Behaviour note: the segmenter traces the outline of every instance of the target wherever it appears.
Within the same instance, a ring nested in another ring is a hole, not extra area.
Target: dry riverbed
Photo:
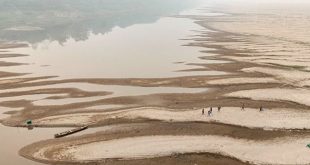
[[[100,78],[54,79],[54,77],[19,77],[27,74],[0,72],[1,106],[12,108],[19,108],[23,110],[5,112],[11,116],[0,121],[6,126],[25,126],[26,119],[32,119],[35,127],[69,127],[87,125],[91,127],[107,127],[122,124],[119,128],[115,128],[79,136],[41,141],[24,147],[19,154],[29,159],[45,163],[64,164],[76,163],[85,164],[91,164],[95,163],[116,165],[121,164],[191,164],[209,163],[214,164],[309,164],[310,149],[305,146],[310,143],[309,98],[310,94],[309,89],[310,76],[308,70],[309,59],[306,55],[310,51],[308,44],[256,34],[245,34],[227,29],[227,21],[239,20],[242,15],[232,14],[215,17],[201,16],[187,16],[197,21],[200,26],[213,31],[203,32],[197,38],[193,38],[188,45],[211,49],[204,52],[216,55],[201,57],[201,63],[192,63],[193,69],[183,70],[187,72],[204,71],[218,71],[227,73],[219,75],[203,75],[163,78],[138,78],[106,79]],[[8,49],[19,47],[27,45],[15,43],[1,43],[0,66],[17,65],[25,65],[17,63],[8,63],[5,59],[16,58],[23,55],[9,53]],[[204,63],[204,60],[215,60],[226,61],[221,63]],[[213,107],[213,113],[209,117],[207,113],[209,107]],[[127,90],[125,93],[117,92],[122,87]],[[51,102],[56,104],[45,104],[44,100]],[[265,111],[258,111],[261,105]],[[130,94],[132,90],[141,92]],[[241,109],[241,105],[245,105],[245,110]],[[205,107],[205,115],[201,114]],[[239,22],[234,26],[241,26]],[[112,85],[114,89],[106,87]]]

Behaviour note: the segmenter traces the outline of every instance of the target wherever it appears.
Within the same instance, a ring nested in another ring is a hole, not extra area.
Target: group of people
[[[211,116],[213,111],[213,107],[210,107],[209,111],[208,112],[208,116]],[[205,113],[205,109],[203,107],[202,111],[202,115],[206,114]],[[221,108],[219,105],[217,108],[218,112],[220,112]]]
[[[208,116],[211,116],[213,111],[213,107],[210,107],[210,108],[207,113],[208,113]],[[245,109],[245,104],[242,104],[241,110],[244,111]],[[260,112],[264,111],[263,107],[261,105],[259,109]],[[203,107],[202,111],[202,115],[206,114],[205,113],[205,109]],[[218,111],[219,112],[220,112],[222,107],[220,106],[217,107]]]

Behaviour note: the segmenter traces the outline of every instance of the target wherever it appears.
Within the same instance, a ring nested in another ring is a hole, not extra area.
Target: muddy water
[[[25,100],[33,101],[34,105],[61,105],[81,102],[85,102],[98,100],[106,98],[126,96],[131,96],[146,95],[162,93],[196,93],[205,92],[208,90],[205,88],[191,88],[169,87],[138,87],[130,86],[108,85],[102,85],[86,83],[66,83],[62,84],[59,84],[42,86],[30,87],[2,90],[1,92],[9,93],[10,92],[24,91],[54,88],[52,89],[63,88],[74,88],[78,87],[80,90],[92,92],[97,92],[101,91],[112,92],[112,94],[105,96],[86,97],[80,98],[76,98],[54,99],[48,99],[48,97],[53,96],[65,96],[65,94],[59,94],[55,95],[45,94],[27,95],[10,97],[1,97],[0,101]]]
[[[35,0],[27,4],[23,1],[15,1],[11,3],[0,0],[0,40],[25,42],[30,46],[25,48],[7,49],[10,53],[18,53],[30,55],[26,57],[2,58],[3,61],[24,63],[28,65],[1,67],[1,71],[21,73],[31,73],[23,77],[50,76],[59,76],[55,79],[82,78],[153,78],[193,75],[219,75],[227,73],[213,71],[199,72],[177,72],[181,70],[194,68],[187,63],[202,63],[200,56],[211,56],[215,54],[202,54],[200,48],[182,46],[188,43],[188,39],[204,30],[190,19],[170,17],[195,6],[199,3],[186,0],[174,0],[168,1],[160,0],[145,2],[140,0],[134,1],[122,1],[116,4],[106,1],[101,2],[90,0],[86,6],[82,1],[64,1],[56,4],[52,1],[48,0],[39,1]],[[1,136],[0,141],[0,164],[21,164],[28,165],[39,164],[18,156],[18,150],[24,146],[37,141],[52,138],[54,134],[67,129],[68,128],[44,128],[29,130],[22,128],[13,128],[0,125]],[[70,84],[61,84],[35,87],[32,89],[73,87],[88,91],[96,91],[100,90],[113,92],[113,94],[106,97],[128,96],[159,93],[184,93],[203,92],[207,89],[163,88],[152,88],[117,86],[106,86],[74,83]],[[46,105],[66,104],[72,102],[82,102],[88,99],[92,100],[98,98],[94,97],[79,99],[63,99],[55,100],[45,99],[46,97],[62,95],[53,95],[39,94],[37,95],[26,95],[0,98],[0,101],[8,101],[24,99],[34,101],[35,104]],[[8,117],[2,112],[22,109],[11,109],[3,107],[0,110],[0,118]],[[108,106],[102,106],[88,107],[92,109],[116,108],[120,105],[112,105]],[[0,92],[8,92],[28,90],[32,88],[19,88],[21,89],[4,90]],[[88,129],[85,134],[107,129],[105,128]],[[220,63],[225,61],[208,60],[207,63]]]
[[[209,32],[188,19],[168,17],[183,10],[183,8],[172,12],[157,13],[151,17],[141,18],[146,12],[141,11],[132,15],[128,18],[128,11],[120,11],[125,15],[114,15],[108,12],[87,16],[67,9],[63,11],[42,13],[37,17],[29,17],[36,21],[22,19],[23,10],[15,13],[21,13],[13,20],[26,20],[27,24],[21,23],[5,26],[3,22],[10,24],[10,21],[2,20],[0,36],[7,40],[14,39],[28,43],[30,47],[9,50],[15,53],[29,54],[31,56],[7,59],[6,61],[28,63],[29,65],[2,68],[3,71],[32,73],[25,76],[59,76],[58,79],[75,78],[110,78],[165,77],[191,75],[219,75],[224,73],[218,72],[177,72],[175,71],[193,68],[187,63],[217,63],[223,61],[199,60],[198,56],[211,56],[215,54],[201,54],[201,48],[181,46],[191,41],[179,39],[188,39],[202,32]],[[227,16],[222,23],[216,21],[215,27],[227,31],[245,34],[251,34],[263,36],[257,41],[259,44],[263,39],[267,46],[274,50],[281,50],[285,48],[286,53],[296,51],[299,47],[288,48],[287,45],[304,43],[304,47],[308,48],[309,38],[309,17],[307,13],[309,4],[298,6],[286,2],[279,8],[277,4],[268,4],[265,0],[252,4],[245,0],[220,0],[211,7],[215,12],[201,14],[205,10],[180,12],[184,15],[207,16]],[[30,131],[25,129],[1,127],[1,152],[9,161],[1,158],[0,163],[13,164],[35,164],[17,156],[17,151],[23,146],[38,140],[51,138],[54,133],[61,131],[60,129],[37,129]],[[130,95],[149,94],[155,92],[165,92],[183,91],[183,89],[166,88],[148,88],[114,87],[107,89],[104,85],[102,89],[114,92],[110,97],[120,95]],[[61,100],[55,101],[44,99],[45,95],[8,98],[13,99],[25,98],[31,100],[41,99],[36,104],[49,105],[65,104],[71,102],[82,102],[86,99]],[[91,91],[101,89],[101,87],[78,84],[71,84],[75,87]],[[265,48],[247,43],[249,45],[229,45],[239,48],[243,46],[247,48],[259,48],[265,51]],[[1,9],[6,5],[0,5],[0,15],[12,13]],[[110,19],[97,20],[107,13]],[[271,55],[284,54],[280,52],[271,52]],[[293,53],[292,61],[296,60],[298,56]],[[308,52],[299,53],[307,56]],[[141,19],[133,21],[136,16]],[[99,99],[95,96],[88,99]],[[86,9],[84,14],[92,10]],[[78,23],[74,20],[83,20]],[[188,92],[193,89],[184,89]],[[98,109],[107,107],[94,107]],[[61,83],[59,87],[65,87]],[[51,18],[50,13],[55,16]],[[268,48],[264,53],[269,52]],[[278,42],[280,46],[274,44]]]
[[[60,44],[56,41],[51,41],[47,40],[27,48],[21,48],[13,50],[14,52],[28,54],[31,56],[11,59],[7,61],[16,62],[21,62],[31,64],[26,65],[4,68],[4,71],[17,72],[32,73],[31,76],[40,76],[49,75],[60,76],[60,78],[91,78],[95,77],[114,78],[149,78],[170,77],[188,75],[193,75],[224,74],[221,72],[175,72],[180,70],[189,69],[193,67],[185,64],[192,63],[202,63],[198,57],[207,55],[200,52],[203,49],[195,47],[189,47],[181,46],[188,43],[188,41],[178,39],[185,39],[198,33],[192,30],[204,30],[191,20],[182,18],[170,18],[164,17],[152,24],[145,24],[133,25],[126,28],[114,27],[111,32],[104,34],[93,34],[91,31],[87,40],[79,41],[70,38],[65,42]],[[207,62],[212,63],[212,59]],[[184,63],[176,63],[178,62],[186,62]],[[213,62],[218,64],[218,61]]]
[[[12,127],[7,127],[0,124],[0,129],[1,133],[0,142],[1,145],[0,150],[0,164],[19,165],[19,164],[28,165],[39,165],[42,163],[34,162],[19,156],[18,153],[19,149],[27,145],[41,140],[52,139],[54,136],[54,134],[67,130],[72,128],[36,128],[29,130],[25,128],[17,127],[18,128]],[[69,136],[76,136],[93,133],[100,131],[109,131],[113,130],[122,129],[126,129],[126,126],[122,128],[120,124],[119,126],[110,126],[94,128],[90,128],[84,131],[71,135]],[[9,116],[3,113],[7,111],[21,110],[17,108],[12,108],[0,107],[0,120]],[[135,126],[140,126],[138,125],[132,125]]]
[[[19,156],[18,154],[18,150],[27,145],[38,141],[43,140],[52,139],[56,133],[62,132],[69,129],[73,129],[71,128],[34,128],[33,130],[29,130],[25,128],[17,128],[7,127],[0,124],[1,136],[0,141],[1,139],[0,156],[1,154],[0,164],[19,165],[19,164],[26,165],[38,165],[42,163],[34,162],[32,161]],[[78,136],[80,135],[94,133],[100,131],[109,131],[118,129],[117,125],[113,127],[106,127],[90,128],[84,131],[69,136]]]
[[[49,129],[44,128],[29,130],[25,128],[17,128],[7,127],[0,124],[1,136],[1,142],[0,153],[1,155],[0,164],[9,164],[16,165],[20,164],[27,165],[37,165],[41,163],[34,162],[27,159],[23,158],[18,155],[18,150],[24,146],[32,143],[38,141],[53,138],[54,134],[65,130],[65,128],[47,128]]]
[[[95,91],[102,89],[102,91],[111,91],[114,93],[113,94],[106,96],[100,96],[84,98],[75,98],[59,99],[55,100],[51,99],[42,99],[34,102],[35,105],[59,105],[75,103],[80,102],[85,102],[99,100],[101,99],[114,97],[129,96],[146,95],[160,93],[194,93],[205,92],[208,90],[204,88],[183,88],[163,87],[141,87],[121,86],[117,86],[113,85],[107,86],[98,85],[90,84],[92,85],[86,84],[91,87],[95,87]]]

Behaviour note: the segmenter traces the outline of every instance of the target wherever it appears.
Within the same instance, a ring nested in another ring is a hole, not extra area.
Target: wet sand
[[[148,121],[147,124],[142,127],[137,127],[137,125],[128,125],[129,129],[121,131],[113,131],[113,130],[102,132],[98,132],[94,134],[84,135],[83,138],[76,137],[53,140],[43,141],[26,147],[21,150],[21,154],[27,157],[30,155],[36,155],[35,158],[43,162],[48,162],[52,160],[54,162],[65,163],[74,161],[75,162],[80,162],[79,160],[75,160],[70,157],[63,156],[63,151],[67,151],[67,147],[72,148],[74,146],[78,147],[85,144],[96,144],[96,142],[105,142],[114,139],[118,139],[134,137],[142,137],[152,135],[162,135],[188,136],[199,137],[203,135],[215,135],[221,137],[230,137],[238,139],[247,139],[259,143],[268,141],[279,138],[301,137],[305,137],[309,135],[309,133],[305,133],[298,131],[272,131],[257,129],[250,129],[226,125],[199,123],[182,123],[177,122],[173,123],[160,122]],[[125,161],[120,159],[101,159],[99,160],[92,160],[91,162],[113,162],[117,163]],[[152,160],[140,158],[137,160],[128,159],[129,162],[138,162],[145,163]],[[171,156],[159,158],[156,156],[155,160],[162,159],[171,159]],[[195,155],[203,155],[208,158],[207,154],[200,153]],[[172,155],[177,155],[178,158],[178,151]],[[171,162],[176,162],[177,160],[172,159]],[[214,140],[214,145],[219,145]],[[89,161],[81,161],[85,163],[89,162]],[[87,157],[88,153],[83,155]],[[226,160],[230,158],[222,158]],[[222,162],[220,158],[219,162]]]
[[[226,156],[237,158],[244,162],[249,162],[257,164],[308,164],[310,160],[308,156],[309,150],[303,145],[309,141],[309,137],[301,138],[292,138],[276,139],[269,141],[260,142],[254,141],[244,140],[218,136],[189,136],[183,135],[181,136],[148,136],[124,138],[112,140],[91,143],[65,148],[60,153],[60,155],[55,156],[56,158],[75,161],[82,161],[106,159],[135,159],[168,156],[172,154],[201,153],[220,153]],[[39,152],[33,155],[38,158],[42,158],[43,153]],[[123,149],[119,150],[119,146],[123,146]],[[45,151],[48,149],[43,149],[41,150]]]
[[[107,131],[60,139],[53,139],[34,143],[23,148],[19,153],[24,157],[45,163],[66,164],[74,163],[89,164],[95,163],[102,164],[159,164],[158,162],[169,164],[209,162],[213,164],[259,164],[263,163],[272,164],[309,164],[308,155],[310,151],[306,146],[309,140],[308,115],[309,104],[307,104],[309,76],[307,71],[308,59],[306,55],[309,51],[307,44],[294,38],[279,38],[280,32],[273,36],[262,35],[254,30],[245,34],[238,31],[232,31],[227,27],[228,21],[234,20],[233,28],[250,24],[248,21],[242,24],[243,16],[230,11],[230,15],[220,15],[215,17],[194,15],[182,16],[194,19],[196,23],[207,29],[208,33],[203,31],[189,42],[187,46],[206,48],[205,53],[217,55],[201,57],[201,60],[212,60],[229,61],[229,63],[190,63],[193,68],[185,69],[189,74],[198,71],[218,71],[228,73],[221,75],[199,75],[164,78],[81,78],[54,80],[47,77],[10,78],[6,80],[1,80],[0,87],[4,91],[0,95],[7,98],[27,95],[42,94],[49,94],[44,99],[56,100],[81,98],[85,99],[54,105],[35,104],[42,99],[26,99],[21,98],[0,102],[1,106],[13,108],[24,108],[23,110],[10,112],[11,117],[3,119],[2,123],[9,126],[25,126],[25,120],[32,118],[36,127],[59,127],[78,126],[87,124],[91,127],[100,127],[108,125],[122,124],[127,125],[129,129],[118,131]],[[89,91],[78,86],[70,88],[67,83],[82,83],[87,84],[133,86],[137,89],[152,87],[166,87],[167,92],[143,93],[116,95],[112,96],[114,91]],[[169,92],[169,88],[185,88],[184,92]],[[15,73],[2,73],[1,78],[16,76]],[[124,145],[124,152],[116,152],[115,146]],[[99,150],[95,147],[105,148],[109,146],[110,150],[91,153]],[[207,112],[210,107],[214,107],[212,116],[208,117]],[[133,126],[129,124],[147,124],[142,128]],[[168,144],[173,143],[176,148],[169,150]],[[53,85],[66,86],[66,88],[53,88]],[[259,106],[263,106],[265,111],[259,112]],[[205,115],[201,114],[201,108],[205,108]],[[218,105],[222,107],[221,112],[217,112]],[[15,47],[8,44],[2,48]],[[95,110],[86,108],[98,106]],[[104,105],[117,105],[115,108]],[[240,108],[244,103],[245,111]],[[139,142],[140,146],[132,145]],[[4,67],[8,63],[1,63]],[[192,141],[199,142],[192,145]],[[241,146],[249,147],[240,149]],[[138,152],[129,152],[133,150]]]

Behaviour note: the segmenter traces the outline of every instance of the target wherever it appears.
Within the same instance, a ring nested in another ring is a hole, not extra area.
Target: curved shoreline
[[[266,41],[254,35],[243,35],[210,28],[217,31],[206,34],[202,31],[199,39],[192,39],[196,41],[187,45],[214,48],[205,52],[217,53],[217,57],[201,57],[202,60],[211,59],[230,61],[230,63],[212,64],[192,64],[203,68],[193,68],[186,71],[212,70],[230,72],[230,75],[208,76],[194,76],[153,79],[81,79],[59,80],[48,80],[36,82],[19,82],[15,84],[7,83],[1,84],[1,89],[8,89],[33,86],[33,87],[74,82],[91,83],[105,85],[143,86],[147,87],[156,86],[200,87],[215,88],[211,92],[203,94],[199,93],[187,94],[159,94],[140,96],[132,96],[102,99],[102,100],[54,106],[35,106],[32,101],[19,100],[0,103],[0,105],[10,107],[25,107],[25,109],[12,115],[10,119],[3,122],[8,125],[23,125],[25,119],[32,118],[41,125],[52,126],[64,126],[79,122],[97,125],[103,124],[107,120],[113,120],[113,124],[121,123],[125,120],[132,121],[143,118],[142,122],[149,123],[153,120],[159,120],[174,125],[183,122],[197,126],[195,122],[208,122],[202,127],[212,130],[216,129],[216,126],[208,127],[208,123],[222,123],[229,124],[222,127],[228,131],[215,139],[233,135],[233,124],[244,128],[238,133],[251,131],[260,132],[266,129],[274,133],[273,138],[284,135],[277,131],[283,131],[287,133],[291,142],[299,138],[287,132],[298,130],[306,135],[309,128],[308,114],[309,104],[303,99],[310,94],[307,89],[310,80],[305,67],[309,63],[303,55],[308,51],[302,49],[295,57],[287,52],[295,49],[287,46],[291,42],[286,42],[279,46],[269,42],[275,40],[263,37]],[[126,110],[113,109],[103,113],[98,113],[94,111],[79,113],[76,109],[105,104],[116,104],[124,105],[136,105],[148,107],[153,106],[162,106],[159,110],[134,109]],[[201,118],[201,108],[211,106],[215,107],[220,106],[224,107],[220,114],[215,112],[213,118]],[[69,93],[73,96],[83,94],[83,98],[96,93],[86,93],[86,91],[77,91],[65,89],[63,93]],[[197,23],[207,28],[212,20],[196,17]],[[76,138],[87,144],[102,141],[104,137],[83,141],[86,136]],[[239,107],[244,104],[249,107],[245,112],[241,112]],[[259,106],[264,106],[267,110],[261,113],[257,112]],[[281,45],[286,52],[285,58],[276,55],[282,53]],[[228,142],[234,145],[238,144],[240,139],[234,139]],[[71,144],[77,147],[76,143],[65,140],[64,146]],[[48,145],[56,144],[63,140],[51,140]],[[11,73],[3,73],[3,77],[17,76]],[[24,148],[20,153],[27,158],[34,158],[24,153]],[[178,135],[183,136],[191,131],[187,130]],[[125,141],[134,139],[135,134],[130,134],[134,137],[129,137]],[[170,151],[164,157],[171,155],[176,151]],[[300,87],[304,88],[304,93],[300,95]],[[200,108],[195,111],[188,109],[192,107]],[[139,164],[144,164],[150,159],[145,159]],[[208,145],[204,147],[205,152],[209,151]],[[252,145],[265,142],[255,141]],[[240,143],[247,145],[247,139]],[[171,109],[177,109],[179,112],[172,112]],[[271,49],[275,49],[273,53],[267,52]],[[226,107],[235,107],[229,111]],[[146,136],[157,134],[150,132]],[[170,138],[169,142],[178,140]],[[246,153],[250,153],[253,151],[248,149]],[[297,58],[304,60],[300,63]],[[41,147],[31,145],[27,147]],[[305,161],[296,163],[310,163]],[[257,99],[258,93],[262,96]],[[111,164],[116,163],[111,159]],[[220,145],[222,141],[215,144]],[[175,145],[181,147],[180,143]],[[193,149],[190,153],[197,151]],[[257,161],[251,163],[261,163]],[[289,67],[294,71],[288,70]],[[266,143],[267,147],[271,144]],[[36,144],[45,144],[39,142]],[[298,147],[306,147],[301,145]]]
[[[47,140],[35,143],[27,146],[20,150],[20,154],[26,158],[45,163],[68,163],[71,161],[66,161],[54,160],[54,157],[58,155],[63,148],[76,146],[103,141],[107,141],[119,139],[149,136],[195,136],[210,136],[227,137],[235,139],[242,139],[260,143],[266,141],[273,141],[278,139],[306,137],[310,136],[309,133],[290,131],[282,131],[276,130],[270,131],[266,130],[241,128],[232,126],[215,124],[187,122],[179,123],[172,123],[151,121],[147,121],[140,124],[124,124],[120,126],[113,129],[103,129],[106,131],[101,131],[94,133],[64,138]],[[35,158],[33,154],[44,148],[49,148],[46,152],[41,154],[46,156],[47,160]],[[104,162],[108,161],[112,164],[119,162],[119,159],[109,159],[107,160],[101,160]],[[143,159],[142,162],[148,162],[150,159]],[[90,162],[96,162],[95,160]]]
[[[138,108],[120,110],[115,110],[110,112],[90,113],[79,113],[46,117],[44,118],[33,120],[33,125],[38,126],[53,127],[58,125],[63,126],[67,126],[79,125],[90,125],[98,123],[103,123],[108,120],[122,120],[122,119],[135,121],[137,119],[156,120],[168,122],[196,122],[219,123],[238,126],[248,128],[255,128],[273,130],[310,130],[310,113],[304,110],[272,109],[266,109],[261,113],[259,109],[247,108],[243,110],[239,107],[221,107],[221,111],[218,111],[214,106],[211,116],[208,116],[207,111],[210,109],[204,108],[206,113],[202,116],[202,109],[194,110],[178,110],[155,107],[140,107]]]
[[[241,139],[234,139],[229,137],[215,136],[210,135],[202,136],[189,136],[184,135],[180,136],[145,136],[131,137],[111,140],[94,142],[67,147],[62,147],[60,146],[54,154],[57,153],[56,155],[50,155],[49,158],[43,155],[50,150],[49,147],[43,148],[32,154],[32,158],[41,160],[61,162],[65,161],[76,162],[102,161],[106,159],[141,159],[168,156],[172,154],[211,153],[235,158],[240,160],[243,162],[248,162],[256,164],[310,164],[310,159],[308,156],[310,150],[306,147],[309,137],[299,138],[283,138],[264,141],[252,141]],[[123,146],[121,150],[117,149],[119,146]],[[23,156],[25,153],[21,152]]]

